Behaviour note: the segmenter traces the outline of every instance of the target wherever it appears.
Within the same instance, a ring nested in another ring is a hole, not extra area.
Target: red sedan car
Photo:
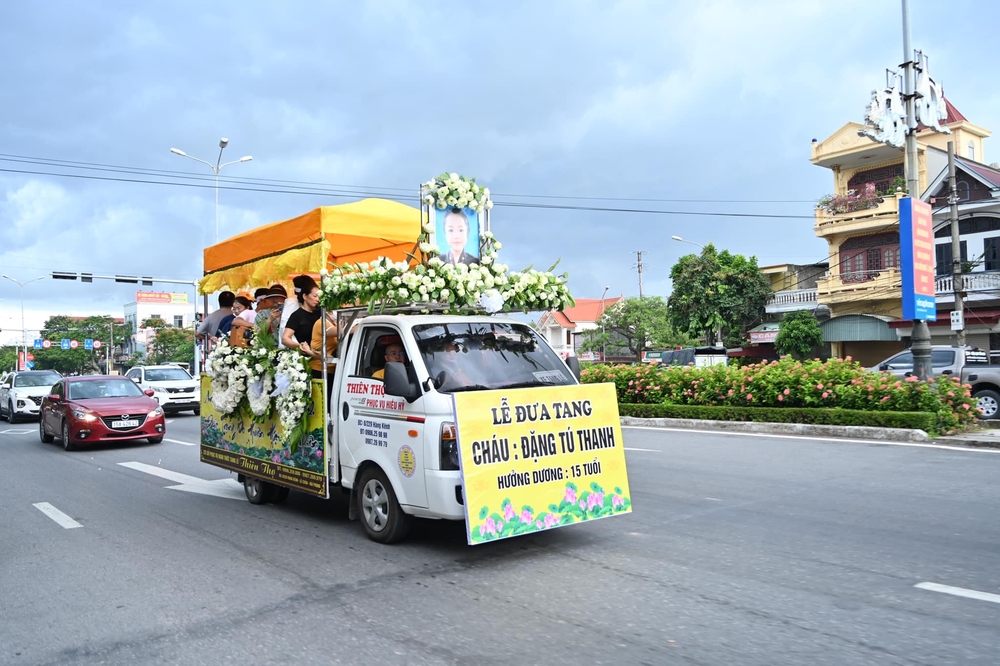
[[[59,436],[66,450],[99,442],[131,441],[145,439],[154,444],[162,441],[165,431],[164,412],[152,395],[152,391],[143,391],[130,379],[114,376],[85,376],[62,379],[53,386],[49,395],[43,398],[40,408],[39,433],[42,442],[49,443]]]

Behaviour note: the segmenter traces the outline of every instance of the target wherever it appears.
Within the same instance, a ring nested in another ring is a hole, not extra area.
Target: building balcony
[[[962,290],[965,294],[965,302],[974,302],[1000,301],[1000,272],[974,272],[962,275]],[[954,283],[953,275],[937,277],[935,283],[936,301],[941,304],[953,304],[955,299],[953,291]]]
[[[765,308],[767,313],[782,313],[801,310],[813,310],[818,306],[817,297],[817,288],[810,289],[784,290],[773,293],[767,303]]]
[[[886,230],[894,224],[898,224],[899,202],[902,195],[886,196],[881,203],[872,208],[839,214],[834,214],[820,208],[816,208],[816,222],[814,228],[816,235],[823,238],[835,235],[848,235],[877,230]]]
[[[852,301],[901,299],[901,274],[897,267],[874,271],[859,271],[834,274],[829,273],[823,278],[817,281],[817,302],[821,305],[840,304]]]

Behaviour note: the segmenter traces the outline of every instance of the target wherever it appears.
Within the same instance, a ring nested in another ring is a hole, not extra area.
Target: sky
[[[237,2],[12,2],[0,4],[0,62],[0,272],[22,282],[59,271],[194,280],[201,272],[201,249],[215,242],[215,194],[209,167],[170,153],[173,146],[214,164],[221,136],[229,139],[223,161],[253,158],[224,168],[218,210],[221,239],[313,209],[373,195],[398,197],[417,206],[417,185],[446,170],[474,177],[493,191],[492,229],[503,243],[501,259],[513,268],[547,268],[560,258],[575,297],[637,296],[636,251],[642,251],[644,295],[670,295],[669,268],[697,246],[670,240],[674,236],[756,257],[761,265],[826,260],[826,244],[813,234],[813,203],[833,189],[831,172],[809,164],[811,139],[823,140],[849,121],[861,122],[871,92],[903,58],[900,1],[777,0],[510,2],[377,1],[272,3],[244,0]],[[989,33],[971,28],[998,23],[1000,4],[960,0],[947,4],[911,1],[912,45],[930,55],[930,72],[967,119],[988,129],[1000,128],[1000,94],[981,85],[992,77]],[[101,280],[86,284],[45,279],[23,287],[27,338],[51,315],[121,314],[137,287]],[[21,339],[21,288],[0,278],[0,344]],[[94,164],[125,167],[134,173],[94,169]],[[703,213],[738,213],[773,217],[720,217]],[[176,292],[178,286],[159,282],[151,289]],[[998,160],[987,140],[986,161]]]

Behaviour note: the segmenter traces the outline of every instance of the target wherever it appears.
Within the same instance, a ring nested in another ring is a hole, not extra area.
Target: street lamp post
[[[218,184],[219,174],[222,168],[237,163],[252,161],[252,156],[245,156],[233,161],[225,163],[221,163],[221,159],[224,149],[228,146],[228,138],[222,138],[219,143],[220,151],[215,166],[209,162],[189,155],[185,152],[176,148],[171,148],[170,152],[177,155],[191,159],[206,165],[213,171],[215,178],[215,223],[216,229],[215,238],[215,242],[218,243],[219,237],[219,227],[218,204],[219,199]]]
[[[37,278],[23,282],[19,281],[3,273],[2,277],[19,285],[20,289],[21,311],[22,343],[23,360],[26,368],[27,360],[26,331],[25,326],[23,289],[25,285],[44,279],[47,276],[41,276]]]
[[[674,235],[670,238],[675,241],[688,243],[700,247],[704,250],[705,246],[699,243],[694,242],[689,240],[686,240],[679,236]]]
[[[605,310],[605,298],[606,294],[610,288],[610,286],[606,286],[601,298],[601,312],[602,334],[602,363],[607,363],[606,354],[606,327],[603,318]]]
[[[207,166],[213,171],[215,186],[215,243],[219,242],[219,174],[222,168],[237,163],[252,161],[253,157],[248,155],[236,160],[225,163],[221,162],[222,155],[229,142],[228,138],[222,137],[219,143],[220,150],[217,160],[214,165],[207,161],[189,155],[185,152],[176,148],[170,148],[171,153],[194,160]],[[195,351],[194,356],[194,374],[197,375],[199,371],[199,357],[197,339],[195,339],[194,344]],[[197,318],[198,282],[195,281],[194,297],[195,315],[195,331],[197,331]],[[205,296],[205,316],[208,316],[208,300]]]

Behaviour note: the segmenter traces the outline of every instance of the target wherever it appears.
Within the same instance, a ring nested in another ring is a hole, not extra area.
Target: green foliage
[[[690,254],[680,258],[671,270],[673,292],[669,299],[670,319],[675,328],[694,336],[704,336],[709,344],[738,344],[745,336],[747,328],[762,318],[767,299],[771,293],[769,281],[758,268],[756,258],[719,251],[710,243],[699,255]]]
[[[779,332],[775,341],[775,348],[779,354],[792,356],[797,359],[801,360],[809,356],[814,347],[823,343],[823,334],[815,317],[810,311],[803,311],[788,312],[780,323]]]
[[[891,412],[852,410],[833,408],[790,408],[684,405],[619,404],[620,415],[641,418],[666,418],[753,422],[767,422],[920,429],[929,432],[936,432],[936,414],[925,412]]]
[[[194,331],[190,329],[177,328],[166,326],[156,329],[156,336],[147,349],[147,357],[150,363],[157,364],[173,361],[184,362],[189,362],[193,359],[194,351]]]
[[[609,356],[631,356],[639,361],[644,350],[678,346],[691,346],[694,341],[690,336],[675,329],[670,323],[667,303],[660,297],[633,298],[622,299],[608,307],[597,324],[600,328],[588,331],[581,346],[583,351],[599,351],[606,350]]]
[[[75,372],[80,373],[101,370],[111,339],[113,323],[113,338],[117,344],[133,333],[127,324],[115,322],[110,316],[94,316],[79,318],[62,315],[58,315],[49,318],[44,325],[39,337],[52,341],[53,345],[50,349],[36,350],[29,349],[35,356],[35,369],[52,369],[64,374]],[[85,350],[83,341],[88,338],[101,341],[104,346],[98,350]],[[61,350],[60,341],[67,338],[79,341],[78,349]]]
[[[16,369],[18,356],[18,346],[10,345],[6,346],[0,347],[0,372]]]
[[[620,403],[747,407],[814,408],[888,412],[924,412],[934,414],[936,419],[932,432],[947,432],[973,423],[977,414],[970,387],[949,376],[919,383],[915,378],[900,380],[888,373],[871,373],[851,360],[809,361],[804,363],[786,357],[781,360],[747,366],[715,366],[703,368],[670,366],[595,366],[580,373],[583,383],[614,382]]]

